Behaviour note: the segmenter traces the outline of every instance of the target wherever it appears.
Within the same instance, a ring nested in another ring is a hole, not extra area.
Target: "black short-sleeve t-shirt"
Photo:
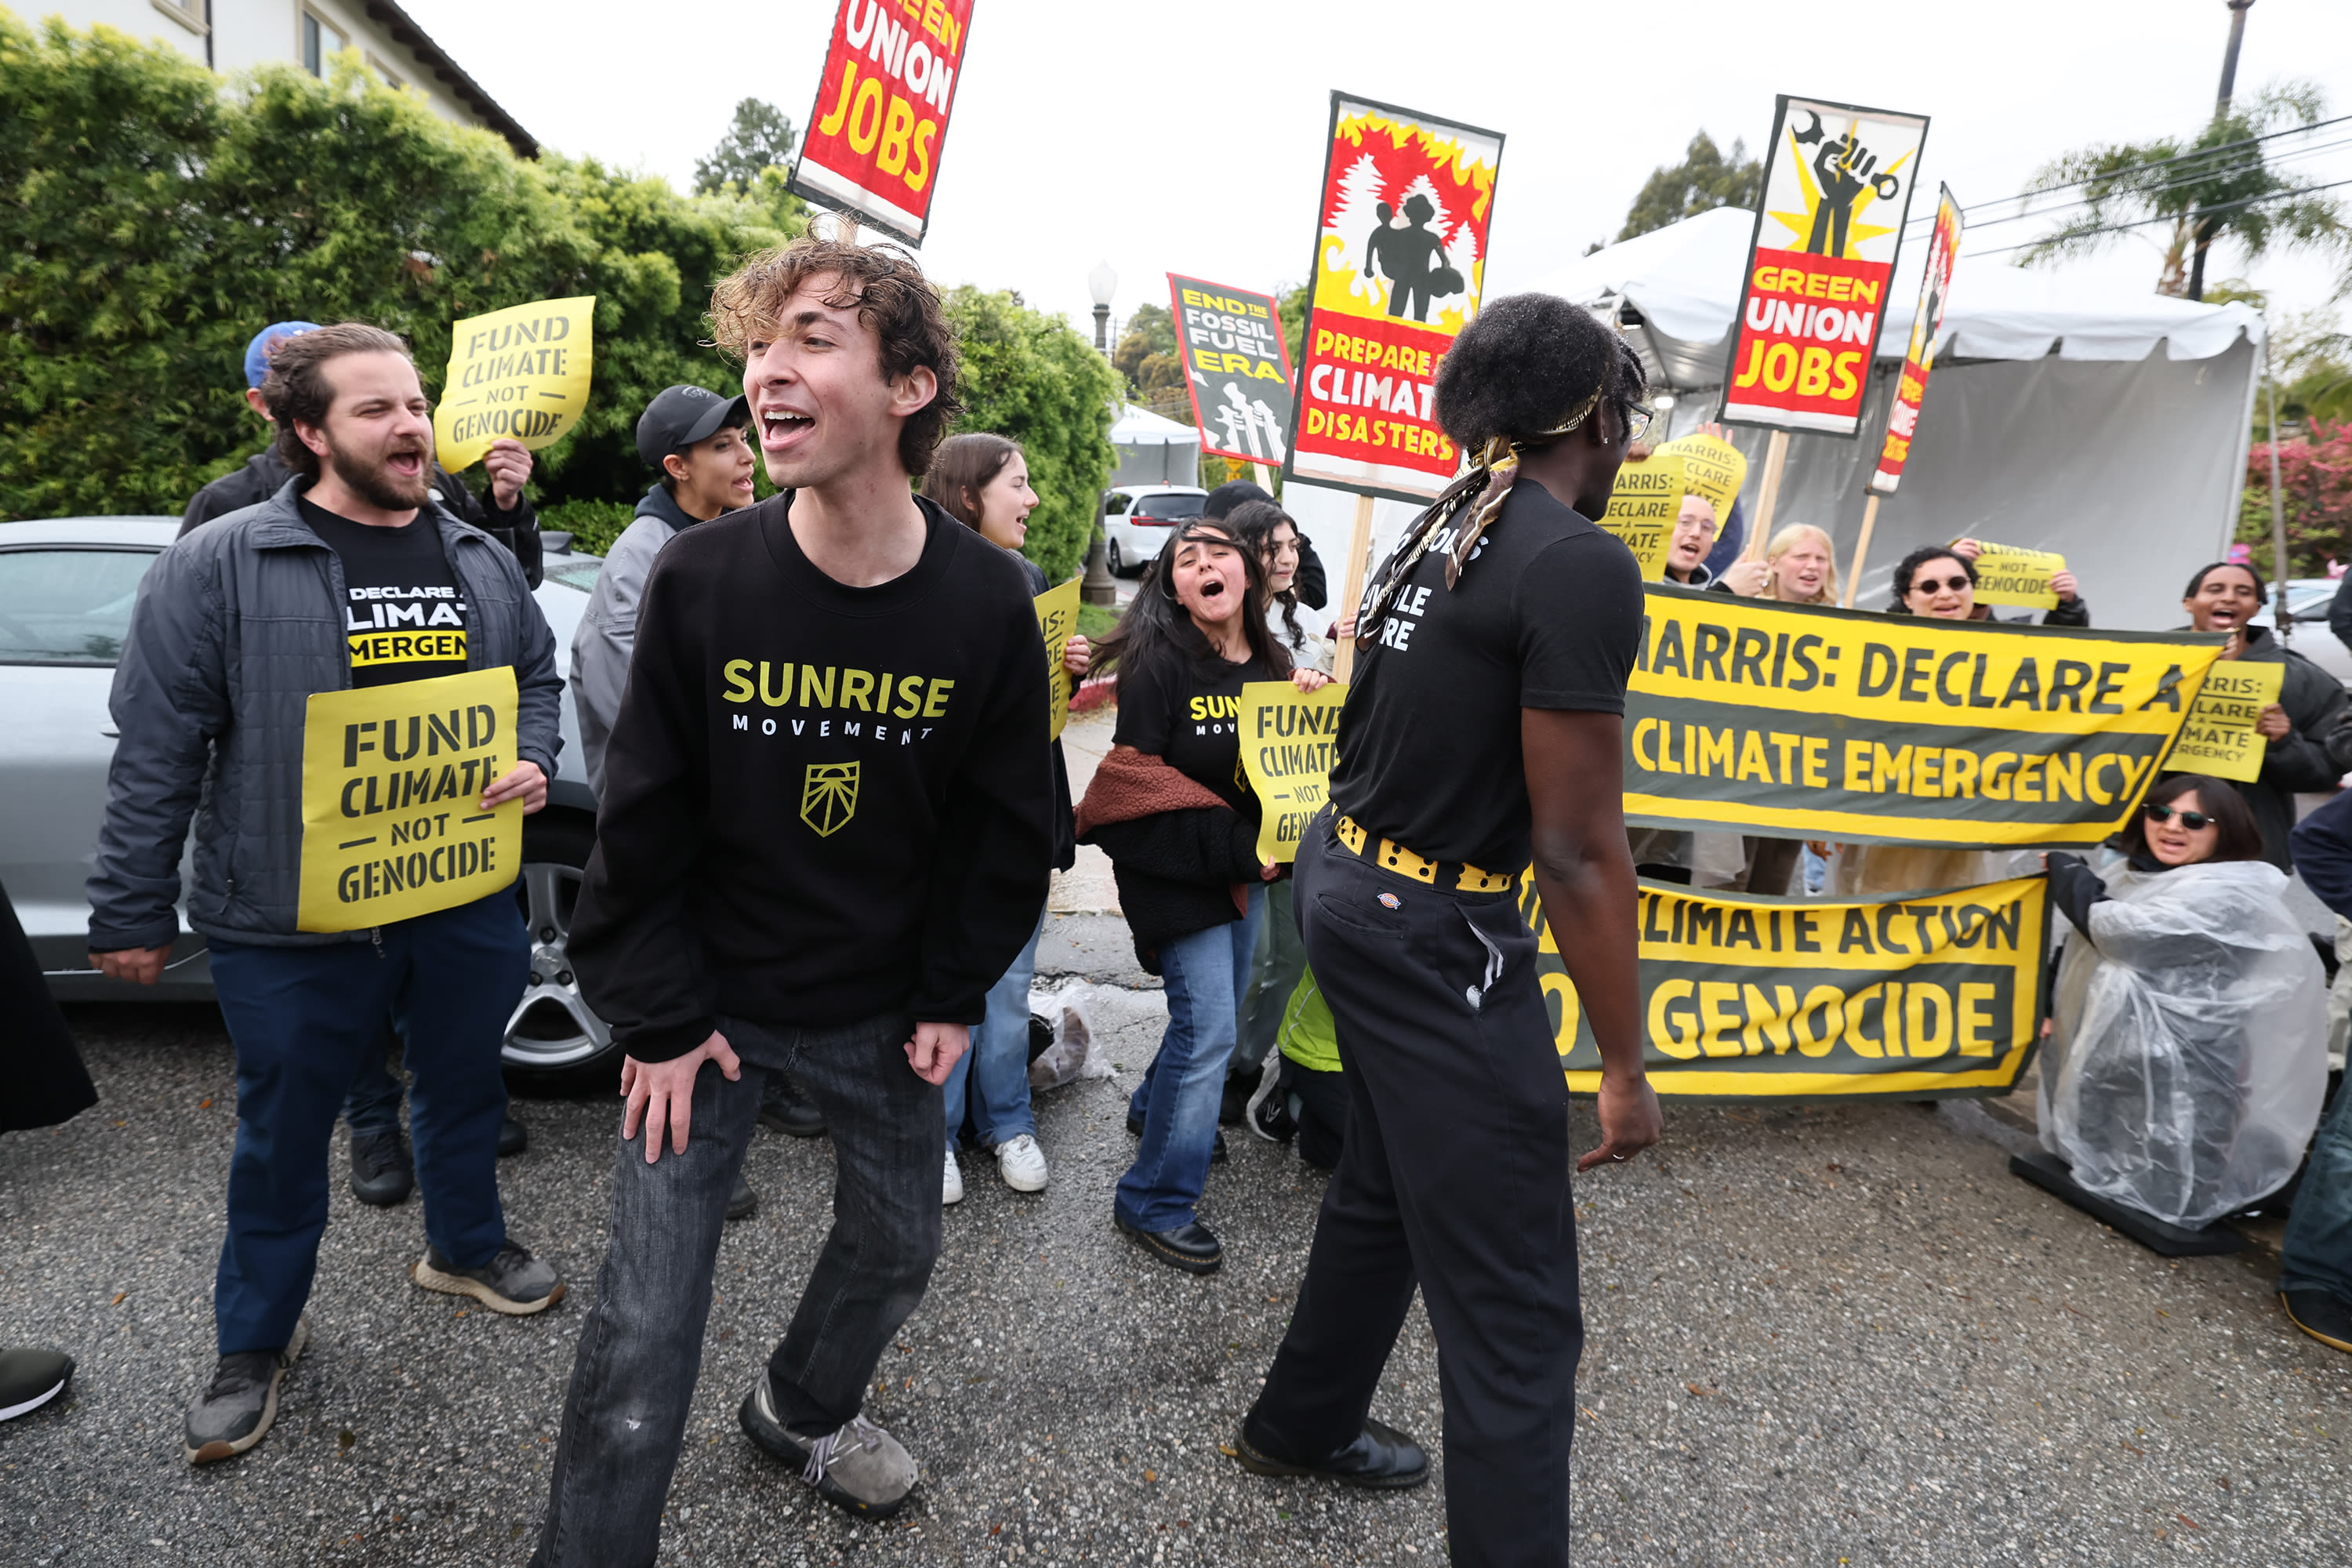
[[[358,523],[298,497],[301,519],[340,556],[345,583],[345,627],[354,688],[367,688],[466,672],[469,612],[444,549],[437,523],[428,508],[405,526],[382,527]]]
[[[1532,858],[1520,727],[1521,708],[1622,713],[1644,609],[1640,572],[1626,546],[1522,477],[1449,592],[1444,580],[1444,552],[1467,517],[1450,519],[1386,609],[1371,643],[1359,652],[1337,739],[1331,794],[1338,809],[1366,829],[1434,860],[1469,862],[1493,874],[1516,874]]]
[[[1114,742],[1157,757],[1214,793],[1246,817],[1255,820],[1261,808],[1240,766],[1240,693],[1244,683],[1279,679],[1256,658],[1239,663],[1215,659],[1213,670],[1198,669],[1189,659],[1164,658],[1120,671]]]

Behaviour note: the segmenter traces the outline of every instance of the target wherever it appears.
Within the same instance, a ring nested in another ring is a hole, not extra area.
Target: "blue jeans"
[[[2352,1305],[2352,1089],[2341,1088],[2310,1149],[2308,1167],[2294,1196],[2284,1239],[2279,1288],[2283,1290],[2315,1289],[2327,1291]]]
[[[959,1058],[943,1086],[946,1148],[953,1152],[968,1106],[982,1143],[991,1147],[1035,1131],[1028,1076],[1029,995],[1045,916],[1041,910],[1037,929],[1002,978],[987,994],[985,1019],[973,1033],[970,1050]]]
[[[346,1094],[341,1108],[342,1118],[354,1137],[398,1131],[404,1086],[389,1067],[389,1054],[394,1043],[388,1020],[376,1047],[363,1053],[359,1069]]]
[[[824,1115],[836,1163],[833,1225],[785,1333],[763,1369],[786,1428],[804,1437],[836,1429],[858,1414],[884,1350],[922,1299],[941,1243],[940,1089],[914,1075],[902,1050],[914,1030],[907,1016],[889,1016],[829,1028],[772,1027],[724,1016],[718,1024],[745,1068],[732,1083],[709,1062],[696,1074],[688,1146],[646,1163],[642,1142],[616,1141],[611,1234],[593,1306],[583,1326],[553,1468],[551,1504],[533,1564],[652,1564],[657,1554],[660,1522],[697,1384],[725,1208],[752,1137],[767,1076],[788,1070]]]
[[[1129,1115],[1140,1121],[1144,1131],[1135,1161],[1118,1184],[1114,1211],[1127,1225],[1153,1233],[1192,1224],[1213,1152],[1226,1067],[1235,1047],[1239,1003],[1249,979],[1265,897],[1263,884],[1249,889],[1246,917],[1159,944],[1170,1017],[1160,1047],[1130,1100]]]
[[[495,1169],[498,1138],[508,1104],[500,1061],[505,1026],[528,976],[529,944],[514,897],[505,890],[478,901],[382,927],[380,940],[296,947],[250,945],[215,939],[210,945],[217,999],[236,1047],[239,1119],[227,1184],[227,1226],[215,1286],[218,1352],[225,1354],[284,1346],[309,1296],[329,1204],[328,1152],[333,1121],[364,1059],[383,1060],[384,1019],[389,1016],[412,1075],[412,1131],[427,1240],[443,1258],[464,1268],[486,1265],[507,1239]]]

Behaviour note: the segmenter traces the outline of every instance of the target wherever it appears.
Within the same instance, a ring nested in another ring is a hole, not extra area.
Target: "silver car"
[[[1122,485],[1105,491],[1103,524],[1108,568],[1115,575],[1136,576],[1160,553],[1176,523],[1202,516],[1208,492],[1195,486],[1154,485]]]
[[[2352,687],[2352,653],[2329,627],[2329,614],[2341,584],[2338,579],[2294,579],[2277,586],[2284,592],[2286,604],[2293,619],[2289,646],[2342,683]],[[2250,617],[2252,624],[2275,627],[2273,609],[2267,606]]]
[[[116,734],[108,710],[109,691],[140,581],[179,529],[174,517],[101,517],[0,523],[0,876],[53,992],[60,1000],[205,1000],[213,995],[205,939],[183,925],[161,983],[152,989],[108,979],[89,967],[86,881],[91,871]],[[516,891],[532,938],[531,975],[509,1023],[503,1055],[512,1078],[549,1087],[608,1079],[619,1068],[606,1028],[583,1002],[566,954],[569,923],[594,831],[594,799],[581,766],[576,718],[567,689],[562,706],[563,751],[546,809],[525,821],[524,863]],[[567,674],[570,643],[602,563],[596,556],[550,553],[536,596],[554,636],[559,673]]]

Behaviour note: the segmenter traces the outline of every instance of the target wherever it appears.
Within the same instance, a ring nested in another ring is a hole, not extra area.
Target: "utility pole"
[[[2224,0],[2231,14],[2230,30],[2213,119],[2218,122],[2229,113],[2245,25],[2246,13],[2255,0]],[[2193,219],[2191,238],[2192,247],[2190,275],[2185,296],[2189,300],[2201,301],[2207,252],[2212,237],[2213,221],[2199,214]]]

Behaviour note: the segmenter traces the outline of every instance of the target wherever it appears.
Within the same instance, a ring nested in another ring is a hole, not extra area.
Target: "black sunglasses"
[[[1911,591],[1932,593],[1943,588],[1957,593],[1970,587],[1970,579],[1964,575],[1959,575],[1942,582],[1930,578],[1916,578],[1911,586]]]
[[[2200,831],[2215,823],[2215,818],[2203,813],[2188,810],[2179,810],[2168,805],[2147,803],[2141,809],[2150,820],[2159,823],[2168,822],[2177,816],[2184,827],[2192,832]]]

